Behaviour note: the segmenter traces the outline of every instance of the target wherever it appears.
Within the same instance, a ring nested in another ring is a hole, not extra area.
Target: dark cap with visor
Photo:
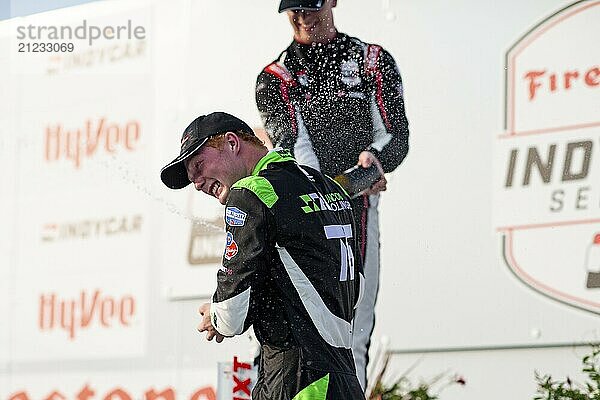
[[[200,116],[193,121],[184,131],[181,140],[181,148],[179,156],[161,169],[161,181],[168,187],[172,189],[180,189],[185,187],[191,183],[188,177],[184,161],[191,156],[213,136],[223,133],[240,131],[254,135],[253,131],[246,123],[232,115],[222,112],[215,112],[210,114]]]
[[[324,5],[325,0],[295,0],[297,1],[291,0],[281,0],[279,7],[279,13],[290,10],[302,10],[315,11],[320,9]]]

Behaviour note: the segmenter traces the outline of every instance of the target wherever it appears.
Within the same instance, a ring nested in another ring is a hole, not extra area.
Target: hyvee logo
[[[134,215],[130,216],[110,217],[102,219],[86,220],[70,222],[54,223],[48,223],[43,226],[42,241],[47,242],[53,242],[72,239],[83,239],[105,237],[109,237],[126,234],[139,233],[141,230],[143,220],[142,215]]]
[[[563,303],[600,314],[600,64],[600,47],[596,44],[600,31],[600,1],[577,1],[545,19],[512,46],[506,56],[506,95],[505,132],[497,137],[495,145],[494,211],[496,228],[502,235],[504,260],[516,276],[534,290]]]
[[[80,168],[83,159],[92,157],[100,152],[107,153],[115,153],[119,151],[131,152],[136,150],[139,144],[141,132],[141,124],[137,121],[130,121],[123,123],[114,122],[101,117],[97,120],[87,119],[82,127],[74,128],[66,128],[61,123],[50,124],[46,127],[44,144],[45,160],[50,163],[63,159],[71,161],[76,168]]]
[[[131,295],[126,295],[119,297],[104,294],[98,288],[92,292],[82,290],[77,298],[61,298],[55,293],[46,293],[39,296],[39,311],[38,326],[40,331],[47,332],[57,329],[63,330],[70,340],[74,340],[81,330],[93,328],[108,329],[116,327],[126,328],[130,326],[136,315],[136,299]]]

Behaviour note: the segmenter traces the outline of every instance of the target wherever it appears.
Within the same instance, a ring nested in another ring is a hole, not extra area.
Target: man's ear
[[[235,133],[231,132],[227,132],[225,135],[225,150],[230,151],[236,154],[239,152],[240,148],[240,144],[241,140]]]

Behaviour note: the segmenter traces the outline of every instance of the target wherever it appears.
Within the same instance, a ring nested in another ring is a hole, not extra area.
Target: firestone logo
[[[505,132],[497,137],[495,146],[494,224],[502,239],[504,260],[512,272],[529,287],[544,295],[568,305],[600,314],[600,152],[600,49],[595,40],[600,33],[600,1],[577,1],[552,15],[537,25],[512,46],[506,56],[506,95]]]

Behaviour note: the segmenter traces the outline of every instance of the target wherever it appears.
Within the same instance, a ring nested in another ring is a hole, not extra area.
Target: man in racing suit
[[[330,176],[335,176],[358,164],[368,168],[373,162],[385,172],[391,172],[402,162],[408,151],[408,125],[403,101],[401,77],[392,56],[380,46],[366,43],[337,31],[333,23],[332,9],[336,4],[335,0],[312,0],[304,1],[282,0],[278,11],[287,11],[294,33],[294,41],[274,62],[265,67],[257,79],[256,100],[266,131],[274,145],[290,149],[300,165],[308,165]],[[352,200],[360,251],[364,261],[366,289],[354,321],[353,349],[358,376],[362,386],[366,389],[366,370],[371,335],[375,321],[374,310],[379,284],[379,253],[378,192],[386,189],[385,177],[362,195]]]
[[[168,187],[178,190],[192,182],[197,189],[218,198],[225,205],[226,241],[222,267],[218,272],[218,285],[211,302],[202,306],[199,312],[204,316],[198,330],[208,332],[207,338],[220,342],[226,337],[243,334],[251,324],[261,345],[259,376],[251,397],[256,400],[318,400],[365,399],[356,374],[351,351],[352,321],[363,279],[350,201],[344,190],[331,179],[311,168],[299,166],[287,150],[277,149],[268,151],[244,122],[226,113],[214,113],[195,119],[183,133],[180,155],[161,171],[161,178]]]

